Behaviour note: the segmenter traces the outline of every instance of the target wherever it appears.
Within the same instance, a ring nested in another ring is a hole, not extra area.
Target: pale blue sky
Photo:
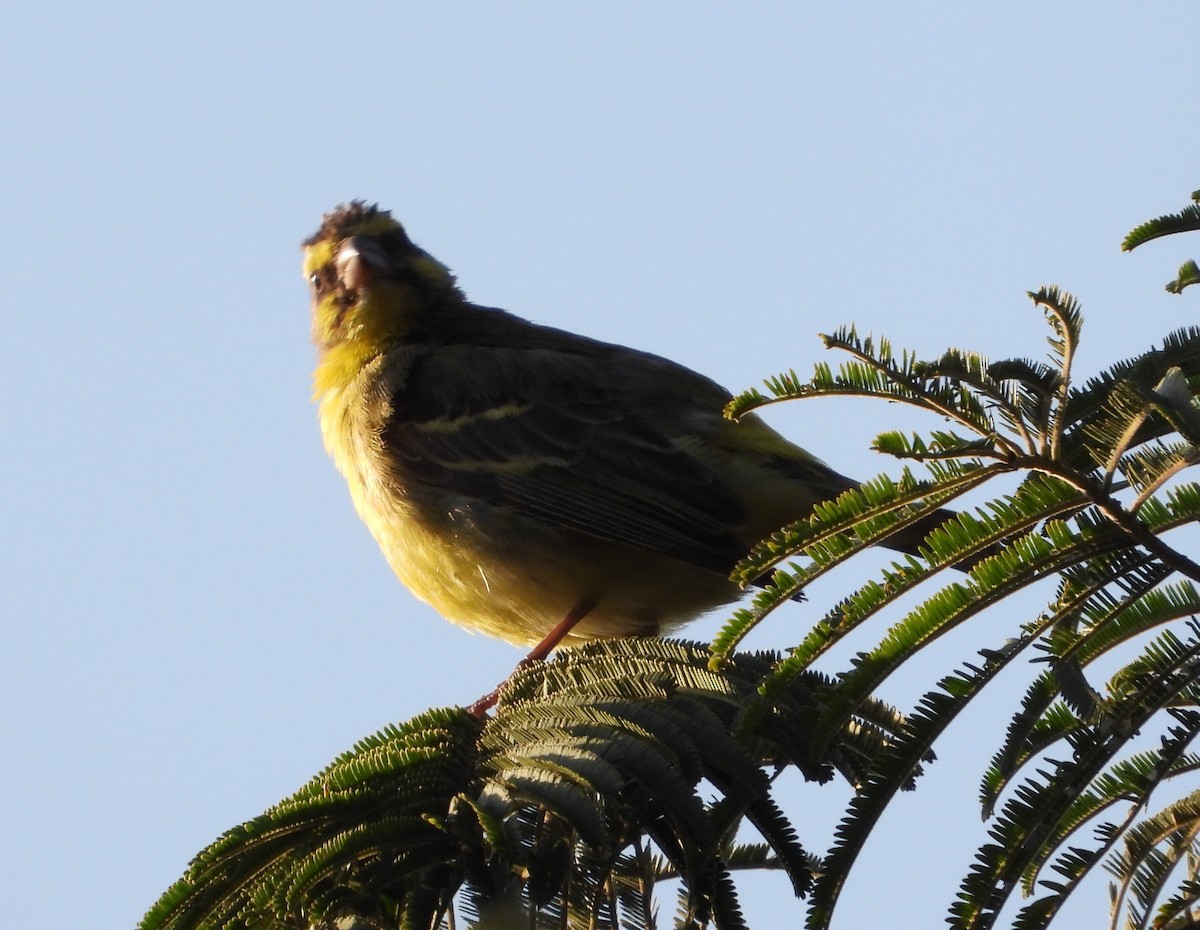
[[[670,355],[738,389],[823,357],[815,334],[849,321],[930,354],[950,344],[1041,358],[1045,328],[1023,292],[1056,282],[1082,298],[1088,322],[1080,367],[1090,372],[1196,319],[1196,297],[1171,298],[1160,286],[1200,243],[1171,239],[1125,257],[1117,243],[1136,222],[1181,207],[1200,182],[1195,3],[1007,3],[985,11],[972,4],[494,4],[87,4],[14,5],[0,33],[0,251],[10,256],[0,360],[6,379],[0,542],[3,597],[3,898],[10,926],[129,928],[207,842],[291,792],[356,739],[434,704],[466,703],[492,687],[519,657],[516,648],[459,631],[416,602],[390,575],[322,449],[308,395],[312,354],[297,245],[336,202],[361,196],[394,210],[416,240],[455,269],[472,298],[576,331]],[[838,926],[938,926],[982,829],[975,804],[976,782],[1003,720],[983,707],[958,725],[925,783],[888,820],[850,886]],[[817,403],[777,411],[776,424],[844,472],[867,475],[888,467],[866,448],[891,411]],[[841,787],[803,793],[797,826],[808,845],[822,849],[846,795]],[[778,890],[747,896],[757,928],[792,927],[803,911]],[[1004,618],[929,657],[928,679],[1008,628]],[[752,643],[784,647],[823,606],[818,593]],[[889,692],[906,701],[923,688],[917,675]],[[1088,910],[1105,907],[1102,883],[1093,885]]]

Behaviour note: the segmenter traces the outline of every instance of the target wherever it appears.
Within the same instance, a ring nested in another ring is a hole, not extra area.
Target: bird
[[[354,200],[325,215],[318,231],[303,243],[303,270],[311,291],[312,335],[318,353],[312,388],[325,447],[348,484],[355,508],[403,585],[453,623],[532,648],[528,660],[544,659],[559,644],[606,638],[666,635],[706,611],[735,601],[744,593],[729,572],[755,543],[856,485],[751,413],[732,421],[723,414],[732,394],[711,379],[664,357],[543,325],[468,300],[448,267],[415,244],[391,212]],[[930,527],[950,515],[943,510],[883,544],[912,553]]]

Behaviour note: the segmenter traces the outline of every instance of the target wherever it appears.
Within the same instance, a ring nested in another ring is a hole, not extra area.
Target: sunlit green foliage
[[[664,640],[625,640],[567,651],[556,661],[526,669],[510,682],[493,717],[482,719],[463,709],[436,709],[360,742],[288,800],[226,834],[201,854],[144,919],[143,928],[436,927],[456,910],[467,917],[520,913],[522,925],[583,927],[652,926],[656,884],[678,879],[679,914],[686,926],[743,927],[734,876],[740,869],[782,869],[798,895],[806,892],[819,861],[805,850],[773,798],[769,772],[791,765],[818,782],[840,773],[860,784],[903,722],[893,709],[870,701],[823,757],[814,757],[809,729],[817,694],[831,683],[815,673],[798,677],[755,728],[734,726],[759,682],[779,658],[773,654],[743,654],[714,673],[705,646]],[[748,844],[737,835],[743,823],[758,836]]]
[[[1177,214],[1164,215],[1142,224],[1130,232],[1121,245],[1124,250],[1129,251],[1151,240],[1181,232],[1200,230],[1200,190],[1192,193],[1193,203],[1185,207]],[[1188,260],[1183,263],[1174,279],[1164,287],[1168,292],[1179,294],[1187,287],[1200,281],[1200,268],[1194,260]]]

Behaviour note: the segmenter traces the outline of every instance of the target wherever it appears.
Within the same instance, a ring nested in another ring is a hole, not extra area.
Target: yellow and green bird
[[[355,506],[402,582],[452,622],[520,644],[540,644],[533,654],[543,658],[561,640],[662,634],[740,595],[727,575],[752,544],[854,484],[750,414],[735,422],[722,416],[730,393],[706,377],[665,358],[538,324],[468,301],[447,267],[416,246],[390,213],[357,201],[328,213],[317,233],[305,243],[304,271],[312,290],[313,337],[320,353],[313,384],[325,445],[348,482]]]

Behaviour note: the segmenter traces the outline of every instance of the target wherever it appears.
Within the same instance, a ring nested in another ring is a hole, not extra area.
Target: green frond
[[[1061,370],[1026,359],[1008,359],[992,363],[988,370],[994,386],[987,394],[994,404],[995,411],[1000,420],[1031,454],[1046,450],[1056,402],[1060,402],[1065,381]]]
[[[892,360],[888,359],[874,364],[864,361],[843,362],[835,371],[826,365],[815,366],[814,376],[800,396],[828,396],[883,397],[908,402],[915,399],[915,394],[905,382],[894,380],[894,375],[899,374],[899,369],[881,366],[889,365]],[[790,399],[780,395],[780,399]]]
[[[1120,463],[1121,474],[1138,493],[1152,492],[1186,468],[1198,463],[1196,447],[1188,443],[1156,440],[1125,454]]]
[[[1105,478],[1110,478],[1118,469],[1122,459],[1132,447],[1150,440],[1155,434],[1162,435],[1165,431],[1160,428],[1156,431],[1150,421],[1154,411],[1152,399],[1133,382],[1124,381],[1113,384],[1108,395],[1096,409],[1090,419],[1081,424],[1076,434],[1082,445],[1081,451],[1089,453],[1091,461],[1103,466]]]
[[[881,336],[877,349],[874,337],[869,334],[865,337],[860,337],[854,325],[840,327],[831,334],[821,334],[821,338],[827,348],[837,348],[857,357],[873,359],[881,366],[905,373],[911,373],[911,366],[916,358],[910,353],[902,351],[902,358],[897,361],[890,340]]]
[[[1128,823],[1131,815],[1143,807],[1152,792],[1164,782],[1181,774],[1196,772],[1197,759],[1184,751],[1198,731],[1194,720],[1191,726],[1174,728],[1159,750],[1140,753],[1118,762],[1098,776],[1068,804],[1054,829],[1041,839],[1041,851],[1032,857],[1024,875],[1022,884],[1026,894],[1032,894],[1043,865],[1053,857],[1052,870],[1068,881],[1059,883],[1058,892],[1064,898],[1072,892],[1083,877],[1113,846],[1121,836],[1129,836],[1121,821]],[[1112,810],[1118,806],[1127,812],[1114,823],[1101,825],[1096,832],[1103,842],[1081,856],[1081,848],[1065,846],[1081,828],[1105,813],[1123,813]]]
[[[1142,653],[1114,673],[1106,686],[1113,700],[1127,703],[1133,695],[1141,695],[1150,683],[1165,688],[1178,674],[1194,665],[1198,667],[1192,671],[1200,672],[1200,642],[1195,639],[1184,641],[1170,629],[1164,629],[1146,645]],[[1175,694],[1163,699],[1172,702]]]
[[[1060,691],[1055,675],[1048,672],[1039,676],[1028,688],[1018,711],[1009,723],[1004,741],[992,760],[981,784],[980,799],[984,817],[992,817],[999,796],[1025,764],[1034,759],[1049,746],[1063,739],[1079,725],[1079,719],[1064,702],[1054,700]]]
[[[1117,362],[1092,378],[1081,387],[1072,392],[1072,403],[1078,405],[1079,411],[1087,410],[1097,399],[1106,397],[1114,384],[1125,381],[1146,385],[1157,384],[1173,368],[1179,368],[1194,387],[1200,377],[1200,327],[1185,327],[1173,331],[1164,338],[1161,347],[1152,346],[1137,355]],[[1087,419],[1078,411],[1073,418],[1074,422]]]
[[[1066,707],[1056,708],[1052,703],[1062,689],[1065,669],[1080,669],[1112,649],[1170,620],[1164,613],[1150,609],[1156,599],[1142,601],[1154,588],[1170,576],[1172,570],[1135,549],[1121,548],[1095,555],[1082,565],[1067,567],[1056,599],[1029,633],[1051,631],[1038,643],[1052,669],[1034,682],[1008,728],[1007,736],[987,775],[981,801],[989,814],[995,797],[1019,767],[1059,737],[1059,728],[1072,726],[1075,719]]]
[[[800,842],[790,821],[768,794],[762,793],[754,798],[747,808],[746,817],[767,843],[774,855],[776,862],[783,866],[792,883],[793,891],[797,898],[806,894],[811,886],[814,858],[808,854]]]
[[[1193,792],[1169,804],[1158,812],[1145,818],[1125,833],[1123,847],[1119,855],[1114,855],[1106,865],[1111,874],[1120,879],[1132,876],[1134,868],[1162,842],[1175,834],[1200,828],[1200,792]],[[1193,756],[1190,768],[1194,769],[1197,761]]]
[[[601,796],[618,792],[624,785],[621,771],[605,760],[601,752],[603,740],[586,737],[521,741],[518,752],[497,755],[492,761],[490,768],[503,781],[512,770],[544,769],[571,782],[585,791]]]
[[[657,882],[676,877],[663,857],[646,855],[639,843],[635,843],[633,853],[618,857],[612,869],[613,889],[624,930],[653,930],[656,926],[656,908],[654,898],[654,890]]]
[[[1179,268],[1176,278],[1166,284],[1165,288],[1169,293],[1181,294],[1184,289],[1200,282],[1200,269],[1195,260],[1186,260]]]
[[[1120,606],[1101,622],[1090,627],[1068,649],[1054,644],[1063,654],[1076,656],[1082,665],[1090,664],[1093,660],[1115,647],[1173,622],[1200,614],[1200,592],[1191,581],[1180,580],[1174,583],[1157,587],[1120,602]]]
[[[342,875],[357,872],[356,883],[374,886],[385,894],[394,888],[402,888],[414,873],[426,877],[438,868],[429,866],[449,852],[449,844],[431,834],[422,818],[382,815],[339,831],[323,843],[290,863],[270,898],[272,909],[281,914],[308,912],[318,920],[335,916],[341,908],[358,897],[358,893],[341,882]],[[382,858],[386,858],[386,868],[379,869]]]
[[[987,369],[987,373],[992,382],[998,385],[1008,382],[1015,384],[1019,389],[1032,391],[1038,399],[1038,406],[1045,406],[1061,386],[1062,374],[1060,369],[1029,359],[1005,359],[991,363]]]
[[[1164,215],[1148,221],[1134,228],[1121,243],[1122,251],[1131,251],[1145,243],[1164,236],[1200,229],[1200,204],[1193,203],[1184,207],[1179,213]]]
[[[935,379],[947,379],[968,384],[986,392],[996,390],[995,366],[982,354],[957,348],[949,348],[938,358],[931,360],[915,360],[906,367],[906,371],[924,380]]]
[[[1153,388],[1144,385],[1130,384],[1130,389],[1135,392],[1147,408],[1151,408],[1163,418],[1171,429],[1194,446],[1200,444],[1200,406],[1181,369],[1172,367]]]
[[[848,708],[867,698],[886,677],[928,643],[1018,589],[1077,562],[1089,542],[1088,537],[1050,524],[1051,536],[1031,533],[1010,541],[1007,548],[975,566],[969,580],[948,585],[893,626],[874,650],[858,657],[838,687]],[[1076,492],[1053,478],[1030,479],[1012,495],[991,505],[991,515],[961,516],[933,534],[928,544],[936,550],[941,544],[937,537],[946,532],[951,547],[939,559],[951,562],[962,558],[963,551],[976,550],[985,540],[989,545],[1023,526],[1036,524],[1048,513],[1075,505]],[[843,637],[910,589],[924,575],[884,572],[884,583],[868,582],[814,624],[802,642],[794,647],[760,688],[765,705],[792,676],[800,673]],[[825,738],[831,738],[846,721],[826,717]],[[965,534],[963,539],[954,539],[958,532]]]
[[[873,449],[897,458],[927,461],[934,459],[950,459],[961,465],[977,468],[985,467],[977,459],[981,457],[998,457],[1000,452],[991,437],[971,439],[950,431],[930,431],[930,443],[915,434],[909,435],[892,430],[877,435],[872,444]],[[965,463],[959,460],[972,460]]]
[[[1058,914],[1070,895],[1097,863],[1100,857],[1098,850],[1077,847],[1071,847],[1062,851],[1051,867],[1058,877],[1054,879],[1044,878],[1039,881],[1039,887],[1048,889],[1052,892],[1024,906],[1013,923],[1013,930],[1043,930]]]
[[[1198,889],[1195,879],[1195,869],[1200,853],[1196,840],[1200,827],[1200,796],[1193,792],[1142,821],[1124,834],[1124,847],[1108,859],[1104,867],[1118,880],[1114,890],[1114,920],[1123,909],[1128,913],[1128,925],[1167,927],[1182,908],[1195,907]],[[1168,884],[1183,858],[1191,865],[1173,897],[1164,901]],[[1156,914],[1154,904],[1161,901]]]
[[[974,568],[969,580],[945,586],[891,627],[874,649],[855,657],[852,667],[843,677],[839,689],[845,699],[852,702],[873,692],[885,679],[923,647],[1012,593],[1035,582],[1073,558],[1071,549],[1054,543],[1036,532],[1010,542],[1004,550]],[[852,622],[861,622],[861,612],[873,613],[887,601],[886,592],[869,586],[860,590],[860,597],[846,601],[845,613]],[[764,694],[769,693],[774,680],[768,678],[762,689]]]
[[[1200,482],[1186,482],[1171,487],[1162,498],[1154,498],[1144,505],[1139,515],[1148,528],[1156,533],[1160,533],[1196,522],[1200,517]]]
[[[706,884],[706,895],[701,899],[683,889],[680,890],[676,915],[676,927],[694,930],[712,923],[719,930],[748,930],[738,901],[736,888],[727,870],[722,865],[715,865]]]
[[[1070,394],[1073,361],[1081,333],[1082,315],[1078,301],[1070,295],[1054,287],[1047,287],[1029,294],[1034,303],[1043,309],[1052,328],[1052,335],[1048,338],[1058,383],[1053,403],[1045,403],[1045,428],[1041,431],[1047,440],[1043,452],[1053,459],[1060,458],[1063,437],[1067,424],[1065,418],[1066,402]]]
[[[1082,313],[1078,299],[1054,286],[1048,286],[1027,293],[1030,299],[1045,311],[1053,327],[1053,334],[1049,339],[1057,377],[1062,381],[1069,381],[1070,361],[1079,342],[1082,324]]]
[[[1060,689],[1082,716],[1090,716],[1098,710],[1097,698],[1085,681],[1079,686],[1087,692],[1073,695],[1066,692],[1085,667],[1112,649],[1182,615],[1171,606],[1172,596],[1168,588],[1156,593],[1153,589],[1171,574],[1171,570],[1138,550],[1125,549],[1094,556],[1084,566],[1072,569],[1049,616],[1053,630],[1038,646],[1045,652],[1056,694]]]
[[[986,404],[963,382],[942,376],[937,369],[918,362],[915,355],[907,351],[897,358],[886,340],[880,340],[878,348],[870,337],[860,338],[852,327],[822,337],[828,348],[840,349],[853,357],[851,361],[843,363],[835,373],[828,364],[816,364],[812,380],[802,383],[793,371],[766,380],[769,397],[753,389],[733,398],[726,407],[726,415],[734,418],[771,403],[820,396],[850,396],[883,399],[912,405],[959,423],[985,436],[998,434]]]
[[[421,857],[406,867],[420,871],[451,854],[456,844],[434,824],[444,821],[456,795],[470,784],[472,748],[483,724],[462,710],[433,710],[358,744],[355,751],[344,754],[293,797],[255,819],[232,830],[197,857],[183,878],[168,891],[143,919],[141,927],[174,930],[194,927],[233,928],[252,914],[272,914],[271,906],[288,906],[289,890],[299,879],[327,908],[331,889],[326,886],[331,862],[369,864],[380,842],[399,842],[398,859],[405,850],[423,849]],[[402,862],[396,874],[407,874]]]
[[[1200,881],[1195,877],[1196,871],[1194,850],[1195,845],[1186,860],[1189,879],[1179,882],[1176,894],[1161,904],[1153,916],[1153,921],[1149,926],[1154,930],[1190,930],[1195,927],[1195,913],[1200,904]]]
[[[549,765],[499,766],[493,777],[492,787],[502,790],[511,802],[534,805],[555,815],[572,826],[582,841],[597,850],[608,850],[614,838],[608,832],[605,813],[597,795],[584,789],[570,778],[561,777],[562,771],[552,771]]]
[[[845,816],[835,830],[835,841],[814,884],[806,925],[809,930],[828,930],[839,897],[851,868],[886,808],[897,793],[910,787],[922,763],[931,757],[931,748],[938,738],[976,696],[1017,654],[1019,650],[1006,649],[993,652],[981,669],[972,667],[946,677],[939,684],[939,689],[924,695],[908,719],[904,734],[888,747],[879,759],[875,769],[850,802]]]
[[[728,656],[732,654],[743,639],[772,611],[792,597],[785,592],[789,587],[798,592],[800,584],[796,576],[785,575],[781,579],[778,570],[767,588],[755,595],[753,608],[737,608],[711,642],[713,655],[710,659],[710,666],[715,669],[720,667]]]
[[[726,405],[724,414],[727,418],[735,420],[746,414],[769,405],[786,401],[803,399],[819,392],[821,385],[830,384],[834,379],[827,363],[815,363],[813,378],[809,381],[805,381],[793,370],[777,374],[764,379],[768,394],[764,395],[759,389],[752,387],[733,397]]]
[[[812,382],[805,382],[793,369],[764,379],[764,386],[768,389],[769,397],[756,388],[750,388],[732,398],[725,407],[724,414],[727,418],[735,420],[747,413],[772,404],[807,397],[813,393],[813,385],[828,377],[829,370],[827,365],[816,363]]]
[[[754,870],[772,867],[775,861],[774,854],[766,843],[736,843],[727,847],[724,851],[724,860],[730,871],[749,870]],[[819,860],[810,860],[810,865],[818,864]]]
[[[814,754],[814,759],[824,759],[841,773],[845,779],[857,788],[864,784],[878,765],[878,761],[908,730],[908,719],[894,708],[875,700],[867,700],[859,704],[835,740],[825,746],[823,756],[817,756],[818,747],[810,734],[806,734],[810,752]],[[934,757],[931,751],[919,761],[932,762]],[[831,696],[822,698],[822,702],[835,699]]]
[[[717,930],[749,930],[744,918],[738,899],[736,886],[725,869],[721,868],[713,879],[712,910],[712,921]]]
[[[787,526],[759,543],[735,568],[731,578],[746,585],[772,571],[770,582],[755,595],[749,608],[738,609],[713,641],[712,650],[717,661],[730,653],[753,628],[782,604],[794,599],[808,585],[861,549],[869,547],[914,524],[928,521],[930,511],[987,480],[991,472],[941,463],[942,471],[936,484],[919,482],[906,470],[898,484],[886,474],[845,492],[834,500],[817,504],[809,518]],[[929,564],[924,567],[911,558],[896,564],[885,576],[885,584],[862,589],[852,600],[875,597],[894,599],[942,567],[972,560],[996,542],[994,522],[960,514],[956,520],[950,520],[926,537]],[[778,562],[802,553],[811,559],[807,565],[790,564],[788,570],[778,569]],[[853,627],[845,625],[847,614],[839,609],[838,626],[843,634]],[[818,625],[814,631],[818,635],[829,628]]]
[[[1155,714],[1165,708],[1183,688],[1191,686],[1200,676],[1200,663],[1165,648],[1147,650],[1145,666],[1153,667],[1155,674],[1146,676],[1115,694],[1108,716],[1096,727],[1080,727],[1068,735],[1072,758],[1053,762],[1053,771],[1043,770],[1016,788],[989,832],[992,841],[981,848],[951,910],[951,921],[958,927],[988,927],[1020,881],[1030,888],[1040,863],[1054,846],[1055,838],[1063,839],[1079,825],[1068,820],[1072,807],[1099,774]],[[1095,851],[1072,849],[1072,853],[1094,861]],[[1073,886],[1069,883],[1061,891],[1065,896]]]
[[[784,871],[799,894],[807,888],[814,864],[773,799],[765,765],[794,764],[824,780],[831,766],[810,760],[808,731],[813,702],[827,681],[816,675],[798,676],[758,726],[745,727],[741,712],[778,657],[770,652],[733,655],[718,672],[708,668],[709,651],[701,644],[651,639],[592,643],[522,672],[502,694],[495,715],[486,722],[463,710],[434,711],[361,741],[291,798],[202,851],[189,871],[148,913],[142,927],[181,930],[292,926],[296,920],[329,926],[351,916],[363,926],[435,929],[458,897],[466,913],[492,913],[511,906],[539,927],[651,927],[655,881],[677,876],[694,920],[738,927],[736,892],[724,859],[741,822],[758,831],[771,853],[771,867]],[[866,764],[886,746],[889,732],[878,727],[848,750]],[[876,705],[870,712],[894,724],[894,717]]]
[[[1169,333],[1160,348],[1152,348],[1138,356],[1117,363],[1091,379],[1081,388],[1072,390],[1065,406],[1066,448],[1073,450],[1067,459],[1080,468],[1102,465],[1118,450],[1165,435],[1171,428],[1165,421],[1150,421],[1138,425],[1133,422],[1134,416],[1144,421],[1145,404],[1141,397],[1130,395],[1131,401],[1124,401],[1118,392],[1125,383],[1152,389],[1160,384],[1172,369],[1178,369],[1187,380],[1193,393],[1200,389],[1200,329],[1188,328]],[[1132,434],[1125,439],[1121,438],[1128,430]],[[1090,460],[1086,457],[1089,449],[1093,449]]]

